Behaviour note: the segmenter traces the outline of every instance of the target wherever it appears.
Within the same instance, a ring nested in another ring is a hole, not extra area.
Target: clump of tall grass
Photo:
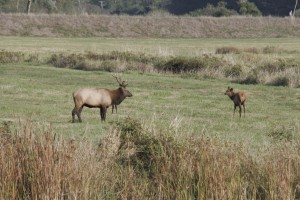
[[[235,82],[236,81],[243,84],[263,84],[276,86],[299,87],[300,85],[300,63],[295,60],[274,59],[269,61],[256,63],[256,66],[251,66],[251,63],[248,68],[248,72],[244,71],[239,76],[235,78]]]
[[[274,54],[289,53],[293,53],[297,52],[294,50],[290,51],[279,47],[272,46],[268,46],[261,48],[252,47],[250,48],[239,48],[231,46],[223,46],[225,47],[220,47],[216,49],[215,53],[218,54],[240,54],[244,52],[248,53],[257,54],[259,53],[264,54]]]
[[[299,198],[300,190],[300,143],[295,140],[284,141],[261,153],[259,158],[253,158],[249,152],[241,145],[200,136],[188,136],[184,134],[172,135],[172,130],[159,130],[147,129],[142,122],[136,119],[126,118],[116,123],[112,131],[102,138],[98,146],[90,142],[65,139],[53,133],[49,127],[43,128],[38,128],[32,122],[28,121],[15,131],[9,131],[9,125],[5,125],[5,134],[0,127],[0,199],[6,199],[292,199]]]
[[[19,52],[10,52],[2,50],[0,52],[0,63],[8,63],[21,62],[25,60],[25,55],[23,53]]]
[[[241,53],[241,50],[235,47],[229,46],[225,46],[227,47],[221,47],[216,49],[216,54],[227,54],[231,53],[233,54],[237,54]]]
[[[223,66],[227,65],[226,64],[223,60],[217,57],[206,55],[202,56],[190,58],[184,57],[177,56],[179,57],[172,57],[167,59],[163,62],[157,63],[156,67],[158,70],[170,72],[175,73],[187,73],[203,71],[208,69],[209,70],[213,70],[211,71],[217,70]]]
[[[100,186],[94,187],[96,185],[100,185],[106,172],[104,166],[98,161],[97,156],[98,152],[94,150],[91,144],[84,142],[59,138],[48,128],[41,130],[33,125],[32,122],[28,121],[22,125],[20,129],[15,132],[10,131],[0,132],[0,199],[77,199],[97,199],[101,198],[101,193]]]
[[[72,54],[68,55],[62,54],[54,54],[49,58],[48,63],[56,67],[69,68],[81,70],[99,70],[111,72],[138,71],[145,73],[146,72],[163,72],[179,74],[185,74],[189,75],[193,74],[199,76],[214,78],[225,78],[244,84],[264,84],[278,86],[299,87],[300,85],[299,71],[300,67],[300,63],[296,60],[280,59],[275,59],[263,61],[259,60],[253,54],[252,56],[247,52],[245,56],[240,50],[236,51],[235,48],[221,48],[217,53],[241,52],[241,59],[244,60],[241,64],[228,61],[222,57],[210,55],[204,55],[196,57],[184,57],[180,56],[158,57],[143,54],[128,52],[120,52],[116,51],[99,54],[89,52],[82,54]]]
[[[133,70],[138,71],[149,72],[154,71],[153,63],[159,62],[160,58],[144,55],[146,54],[136,54],[129,52],[123,52],[113,51],[108,53],[98,54],[90,52],[83,54],[72,54],[68,55],[60,54],[54,54],[49,58],[48,63],[56,67],[65,68],[69,68],[83,70],[100,70],[112,72],[117,72]]]

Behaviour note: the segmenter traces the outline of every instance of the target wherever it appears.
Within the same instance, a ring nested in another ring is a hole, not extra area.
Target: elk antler
[[[122,81],[121,77],[120,77],[116,74],[114,75],[112,75],[117,81],[118,82],[120,87],[125,87],[129,84],[125,84],[126,82],[127,81]]]

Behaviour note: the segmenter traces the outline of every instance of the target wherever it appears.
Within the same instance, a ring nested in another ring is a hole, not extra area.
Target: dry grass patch
[[[63,198],[82,199],[188,199],[290,199],[299,198],[300,190],[300,161],[299,142],[292,139],[286,140],[278,140],[274,137],[276,145],[260,153],[258,158],[253,158],[241,145],[228,142],[223,142],[202,136],[198,137],[178,135],[174,136],[170,130],[147,130],[140,121],[130,118],[126,118],[116,124],[115,129],[100,141],[99,147],[88,142],[58,138],[49,127],[40,129],[30,121],[26,122],[15,132],[10,128],[12,124],[3,124],[0,130],[0,194],[2,199],[59,199]]]
[[[46,36],[55,37],[61,36],[70,37],[89,37],[93,36],[102,37],[171,37],[180,38],[178,37],[190,38],[255,38],[298,37],[300,31],[299,27],[300,19],[296,18],[292,21],[288,18],[266,17],[240,17],[242,16],[216,18],[212,17],[199,17],[163,15],[135,16],[97,15],[64,15],[54,14],[50,15],[42,14],[33,14],[29,15],[23,14],[10,14],[0,13],[0,35]]]

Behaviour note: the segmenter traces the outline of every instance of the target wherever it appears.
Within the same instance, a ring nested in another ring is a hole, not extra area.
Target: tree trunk
[[[293,13],[293,17],[295,14],[298,2],[298,0],[296,0],[294,9]]]
[[[30,13],[30,11],[32,0],[28,0],[27,7],[27,11],[26,9],[28,15]]]

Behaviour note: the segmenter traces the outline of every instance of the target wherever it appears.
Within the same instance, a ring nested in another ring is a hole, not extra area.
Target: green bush
[[[294,133],[292,131],[285,127],[278,127],[276,128],[271,132],[267,135],[277,141],[283,141],[281,140],[290,141],[293,139],[294,139]]]
[[[222,66],[224,66],[224,61],[223,61],[219,58],[205,55],[205,56],[191,58],[183,57],[177,57],[171,58],[161,63],[156,66],[157,69],[174,73],[178,73],[189,72],[187,73],[200,71],[204,69],[211,69],[215,70]]]
[[[159,164],[157,159],[161,153],[163,148],[160,139],[150,134],[142,128],[141,122],[135,119],[128,117],[123,121],[115,123],[117,128],[120,132],[121,136],[120,134],[121,144],[119,150],[120,158],[119,162],[123,165],[131,165],[136,171],[139,175],[146,175],[150,177],[154,174],[155,167]],[[130,154],[126,153],[131,149],[135,150]]]
[[[289,79],[286,77],[278,77],[276,78],[272,81],[268,84],[270,85],[275,86],[289,86]]]
[[[216,49],[216,54],[228,54],[232,53],[233,54],[238,54],[242,52],[237,48],[235,47],[231,47],[227,46],[229,47],[221,47]]]
[[[259,10],[255,4],[255,3],[250,2],[247,0],[239,0],[237,3],[239,7],[239,10],[240,14],[245,15],[257,16],[261,16],[262,14],[260,10]]]
[[[257,75],[255,73],[251,73],[247,75],[246,78],[236,81],[241,84],[258,84],[259,82]]]
[[[66,55],[61,54],[57,55],[58,54],[53,54],[50,58],[48,62],[48,64],[51,64],[56,67],[63,68],[67,68],[67,67],[75,69],[80,69],[82,70],[87,69],[85,62],[85,60],[84,56],[76,54]]]
[[[151,56],[147,56],[146,54],[142,53],[138,53],[126,52],[112,51],[112,52],[101,54],[97,54],[90,52],[89,52],[84,56],[88,59],[93,60],[120,60],[130,62],[134,62],[149,63],[154,61],[155,59],[155,58]]]
[[[25,60],[25,55],[23,53],[19,52],[9,52],[2,50],[0,52],[0,63],[8,63],[21,62]]]
[[[226,69],[225,70],[225,76],[228,77],[239,77],[242,73],[243,71],[241,66],[239,65],[235,65]]]
[[[217,17],[228,16],[237,15],[237,12],[233,10],[226,8],[227,3],[225,1],[221,1],[216,5],[218,6],[215,6],[211,4],[207,4],[207,5],[205,8],[199,9],[195,11],[190,12],[189,14],[192,16],[210,16]]]

